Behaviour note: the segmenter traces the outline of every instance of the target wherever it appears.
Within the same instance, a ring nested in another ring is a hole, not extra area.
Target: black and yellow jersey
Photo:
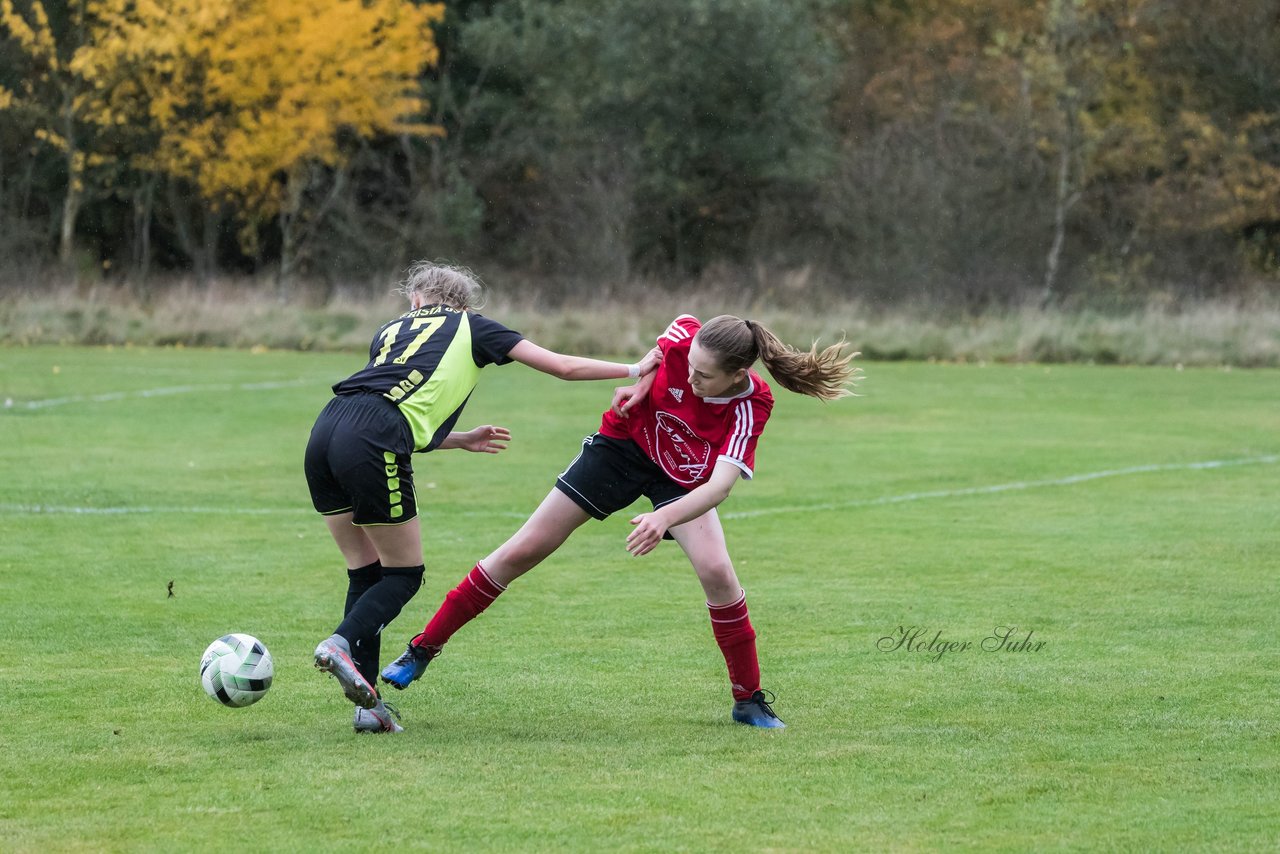
[[[412,311],[380,327],[370,346],[370,361],[366,367],[332,387],[335,394],[376,393],[397,406],[412,429],[415,451],[428,451],[437,446],[452,430],[479,377],[480,369],[489,364],[510,363],[509,352],[524,336],[484,316],[435,304]]]

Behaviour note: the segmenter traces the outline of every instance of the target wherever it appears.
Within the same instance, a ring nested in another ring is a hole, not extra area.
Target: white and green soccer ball
[[[228,707],[243,707],[253,704],[265,696],[272,682],[274,671],[271,655],[263,644],[252,636],[241,633],[232,633],[217,639],[205,651],[200,662],[200,677],[203,688],[210,697]]]

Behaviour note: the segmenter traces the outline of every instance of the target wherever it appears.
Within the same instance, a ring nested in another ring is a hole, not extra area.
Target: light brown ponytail
[[[846,343],[842,341],[818,351],[816,343],[805,353],[786,344],[760,323],[722,314],[710,320],[700,328],[696,338],[700,346],[715,354],[722,370],[730,372],[749,367],[758,359],[762,361],[778,384],[791,391],[825,400],[832,400],[853,394],[849,387],[861,375],[861,369],[850,364],[859,353],[843,353]]]

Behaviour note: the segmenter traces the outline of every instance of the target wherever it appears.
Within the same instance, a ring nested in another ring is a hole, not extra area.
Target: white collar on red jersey
[[[711,404],[724,404],[728,403],[751,396],[755,390],[754,381],[748,373],[748,386],[744,391],[731,397],[711,398],[703,398],[703,402]]]

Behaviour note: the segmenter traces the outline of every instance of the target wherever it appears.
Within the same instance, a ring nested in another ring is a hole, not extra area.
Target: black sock
[[[349,580],[347,594],[343,612],[345,617],[352,609],[356,601],[375,584],[382,579],[383,570],[379,561],[375,560],[374,562],[360,568],[347,570]]]
[[[350,642],[354,661],[358,647],[361,656],[357,665],[371,685],[376,683],[364,669],[365,661],[372,662],[372,673],[376,678],[378,657],[373,644],[380,644],[380,633],[383,627],[391,622],[411,599],[420,587],[424,571],[423,564],[413,567],[382,567],[382,579],[373,584],[358,597],[335,632]]]
[[[350,641],[352,659],[360,673],[371,685],[375,685],[379,668],[380,646],[380,635],[375,635],[371,638],[357,638]],[[357,601],[383,577],[383,568],[378,560],[366,566],[355,569],[348,569],[349,583],[343,612],[345,617],[350,613]]]

